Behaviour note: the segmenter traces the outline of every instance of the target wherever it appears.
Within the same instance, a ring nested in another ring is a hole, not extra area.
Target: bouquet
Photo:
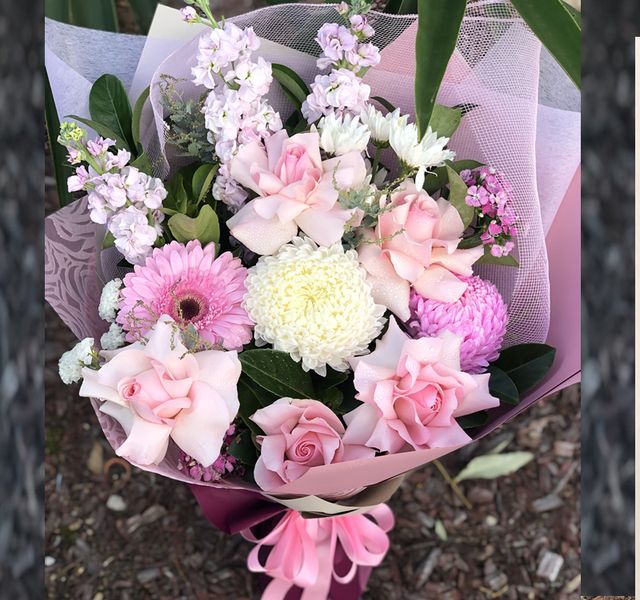
[[[390,18],[372,11],[366,0],[300,9],[314,16],[301,30],[281,6],[227,21],[215,18],[206,0],[188,0],[179,17],[195,38],[166,44],[161,52],[151,33],[128,87],[112,73],[96,77],[71,120],[63,120],[58,139],[73,170],[66,183],[80,198],[47,220],[47,298],[82,341],[60,358],[60,376],[66,384],[82,380],[79,393],[90,400],[114,452],[138,467],[189,483],[210,521],[227,532],[239,532],[256,544],[248,559],[248,569],[270,576],[263,598],[283,598],[296,587],[304,598],[357,597],[388,548],[393,516],[386,504],[406,473],[474,441],[541,397],[576,379],[575,295],[561,292],[559,305],[550,292],[544,225],[555,231],[558,247],[579,239],[566,229],[576,208],[560,202],[575,171],[554,192],[557,200],[545,225],[534,191],[525,187],[532,174],[520,138],[505,136],[499,129],[514,125],[497,117],[506,93],[486,84],[489,76],[461,50],[455,54],[428,123],[416,123],[405,83],[413,76],[401,63],[416,18],[395,22],[396,30],[375,36]],[[535,43],[528,31],[509,25],[511,42]],[[533,110],[524,94],[511,110]],[[275,41],[267,35],[279,18],[282,28]],[[569,286],[576,263],[562,273]],[[508,34],[492,32],[495,48]],[[559,318],[565,330],[547,331]],[[497,133],[480,126],[492,120]],[[294,34],[291,49],[281,41]]]

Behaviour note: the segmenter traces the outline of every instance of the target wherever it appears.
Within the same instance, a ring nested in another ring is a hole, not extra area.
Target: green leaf
[[[450,165],[445,165],[450,187],[449,199],[450,204],[454,206],[460,215],[465,229],[469,226],[475,215],[475,211],[473,207],[468,205],[465,200],[468,189],[466,185],[458,173]]]
[[[454,108],[436,104],[433,109],[429,124],[432,130],[437,133],[439,137],[446,137],[450,138],[457,129],[460,123],[462,116],[462,110],[459,108]]]
[[[449,61],[455,47],[466,6],[466,0],[418,0],[418,30],[416,38],[416,59],[415,96],[416,116],[420,137],[424,135],[431,118],[437,95]]]
[[[394,105],[384,98],[378,96],[375,96],[370,99],[377,102],[381,105],[390,113],[397,109]]]
[[[170,217],[167,223],[169,229],[174,238],[181,243],[185,243],[192,240],[199,240],[203,246],[211,242],[218,243],[220,235],[220,227],[218,218],[212,207],[208,205],[203,205],[197,217],[193,218],[187,216],[183,214],[176,214]]]
[[[342,384],[347,380],[349,376],[347,372],[343,372],[337,371],[331,368],[327,368],[326,376],[313,375],[314,383],[314,387],[319,390],[324,389],[328,389],[336,387]]]
[[[520,400],[518,389],[513,380],[501,369],[491,364],[486,371],[490,373],[489,390],[492,396],[496,397],[502,402],[510,404],[518,404]]]
[[[581,30],[582,22],[582,16],[580,11],[564,0],[562,0],[562,3],[566,9],[580,28]]]
[[[494,454],[485,455],[474,458],[470,462],[453,480],[457,483],[470,479],[495,479],[515,472],[530,462],[535,456],[530,452],[512,452],[514,453]]]
[[[434,530],[436,534],[442,541],[446,542],[448,539],[448,535],[445,527],[443,523],[439,518],[435,522]]]
[[[433,172],[426,175],[424,189],[431,195],[448,184],[449,179],[448,178],[446,167],[437,167]],[[473,169],[483,165],[483,164],[473,160],[460,160],[446,163],[458,173],[466,169]]]
[[[104,138],[110,138],[115,140],[117,148],[131,151],[129,144],[122,138],[112,130],[102,124],[95,121],[74,115],[68,115],[64,118],[71,118],[86,125],[95,131],[100,136]]]
[[[416,14],[417,10],[417,0],[390,0],[387,4],[384,12],[392,14]]]
[[[280,64],[274,63],[272,66],[272,72],[273,76],[280,84],[284,92],[291,101],[296,109],[300,110],[302,104],[310,92],[305,82],[290,68]]]
[[[484,426],[488,419],[488,415],[487,411],[480,411],[472,414],[456,418],[457,423],[464,429],[469,429]]]
[[[102,76],[93,84],[89,96],[89,107],[92,120],[102,124],[112,130],[118,136],[127,142],[130,148],[135,148],[132,136],[132,111],[127,93],[121,81],[115,76],[107,74]]]
[[[462,239],[458,246],[459,249],[467,249],[476,247],[482,244],[481,236],[481,232],[478,232],[467,238]]]
[[[508,447],[508,446],[513,438],[511,437],[508,438],[501,441],[494,447],[486,453],[490,455],[499,454]]]
[[[115,238],[113,234],[109,231],[107,231],[103,240],[102,245],[102,249],[106,249],[114,246],[115,242]]]
[[[149,158],[147,154],[143,152],[133,161],[129,164],[144,173],[151,176],[153,172],[153,168]]]
[[[250,431],[242,431],[236,435],[234,439],[227,449],[228,453],[235,457],[241,463],[250,467],[254,466],[257,460],[257,450],[253,442]]]
[[[493,256],[490,252],[489,246],[485,246],[485,254],[478,259],[475,264],[477,265],[486,264],[490,264],[514,267],[520,266],[519,265],[518,261],[511,255],[496,257]]]
[[[72,173],[71,167],[67,163],[65,147],[58,143],[57,139],[60,131],[60,125],[57,111],[51,90],[47,73],[45,72],[45,120],[57,191],[60,208],[73,201],[73,195],[68,191],[67,180]]]
[[[76,25],[88,28],[114,32],[118,32],[118,21],[116,8],[114,0],[92,0],[88,3],[87,0],[69,0],[71,22]]]
[[[213,180],[218,170],[218,165],[212,164],[204,164],[197,168],[192,178],[192,190],[193,194],[197,199],[197,204],[200,204],[211,190]]]
[[[188,198],[182,173],[178,172],[171,179],[166,186],[167,192],[167,197],[164,202],[164,208],[173,210],[178,213],[186,214]]]
[[[318,395],[318,400],[330,408],[334,412],[338,412],[344,398],[343,394],[338,388],[333,387],[322,390]]]
[[[296,399],[314,398],[315,394],[310,374],[302,369],[301,365],[293,360],[288,354],[270,349],[254,349],[245,351],[239,354],[243,372],[257,384],[278,397],[288,397]]]
[[[147,87],[139,96],[135,103],[132,115],[132,138],[134,145],[140,155],[144,151],[140,139],[140,124],[143,108],[150,94],[150,87]]]
[[[520,395],[524,394],[541,382],[551,368],[554,362],[556,350],[551,345],[532,343],[513,346],[502,351],[499,358],[491,364],[491,368],[496,367],[504,372],[514,383]]]
[[[576,86],[580,89],[581,81],[581,26],[579,21],[576,17],[575,12],[569,9],[567,4],[560,0],[513,0],[512,3],[523,19],[542,43],[555,58]]]
[[[71,21],[70,9],[68,0],[45,0],[44,5],[45,16],[60,22],[66,23],[70,23]]]
[[[150,27],[153,19],[158,2],[158,0],[128,0],[134,12],[140,29],[140,33],[144,35],[148,33]]]
[[[272,404],[277,398],[262,388],[256,385],[243,373],[238,382],[238,395],[240,407],[239,413],[244,423],[256,434],[261,434],[262,432],[256,423],[252,421],[250,417],[258,410]]]

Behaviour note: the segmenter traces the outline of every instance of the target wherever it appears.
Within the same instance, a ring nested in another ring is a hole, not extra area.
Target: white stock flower
[[[131,264],[138,264],[151,253],[152,247],[158,236],[156,229],[150,224],[146,214],[133,206],[126,209],[116,214],[109,223],[109,230],[115,238],[115,246]]]
[[[257,345],[269,343],[277,350],[289,353],[295,361],[301,361],[305,371],[312,369],[322,375],[326,375],[326,365],[342,372],[348,368],[347,359],[367,352],[368,345],[380,332],[384,324],[384,307],[375,304],[365,274],[358,261],[355,250],[344,251],[341,244],[337,243],[328,248],[318,246],[309,239],[297,237],[289,244],[285,244],[274,256],[263,256],[249,271],[246,282],[247,292],[243,306],[256,325],[254,331]]]
[[[333,112],[340,114],[348,113],[357,114],[364,108],[370,94],[370,86],[366,84],[353,72],[344,68],[331,71],[328,75],[317,75],[311,86],[311,92],[302,104],[301,111],[307,122],[313,123],[323,116]]]
[[[340,156],[353,151],[362,152],[366,149],[370,135],[368,128],[362,124],[357,116],[346,115],[338,116],[334,113],[331,113],[320,120],[318,127],[320,131],[320,147],[326,152],[336,156]]]
[[[112,322],[115,321],[117,311],[120,298],[120,290],[122,286],[122,279],[116,278],[106,283],[102,290],[98,310],[100,318],[108,322]]]
[[[60,357],[58,365],[60,378],[67,385],[77,382],[82,378],[82,369],[92,364],[94,357],[94,338],[86,338],[77,343],[75,347],[65,353]]]
[[[446,161],[455,158],[455,152],[444,148],[450,139],[446,137],[439,137],[429,126],[421,141],[418,141],[418,129],[416,123],[402,124],[398,119],[392,123],[389,138],[389,143],[399,158],[401,162],[410,167],[419,169],[415,181],[417,189],[422,189],[426,170],[431,167],[442,166]]]
[[[369,103],[364,110],[360,114],[360,119],[363,124],[367,126],[371,134],[371,138],[374,143],[378,145],[383,146],[388,144],[391,127],[397,122],[399,126],[407,126],[408,115],[400,115],[399,109],[396,109],[392,112],[385,115]]]
[[[108,331],[101,336],[100,343],[102,349],[108,351],[115,350],[124,345],[126,340],[124,331],[120,325],[116,323],[111,323]]]

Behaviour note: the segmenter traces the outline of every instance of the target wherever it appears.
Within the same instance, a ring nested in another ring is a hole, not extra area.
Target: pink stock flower
[[[257,411],[251,418],[264,432],[265,436],[258,436],[258,441],[261,445],[261,453],[254,470],[254,476],[257,484],[264,490],[269,491],[300,478],[309,468],[363,458],[373,457],[374,451],[359,444],[344,444],[342,438],[345,429],[340,420],[327,406],[316,400],[281,398],[270,405]]]
[[[388,331],[377,344],[374,352],[364,357],[351,359],[350,363],[354,370],[354,385],[363,404],[346,415],[347,429],[342,443],[362,444],[380,451],[395,453],[408,448],[423,449],[453,446],[467,443],[472,440],[457,422],[455,418],[498,406],[499,401],[490,395],[488,388],[489,374],[471,375],[461,371],[459,360],[461,337],[445,332],[439,337],[413,340],[400,329],[395,319],[391,317]]]
[[[168,314],[175,320],[184,324],[191,323],[202,337],[211,344],[218,345],[230,350],[239,350],[251,339],[253,323],[241,305],[246,293],[245,282],[247,272],[239,260],[227,252],[215,258],[215,245],[211,243],[202,248],[200,241],[189,241],[186,246],[174,241],[163,247],[154,250],[143,266],[136,265],[133,272],[125,276],[117,320],[128,333],[127,340],[132,341],[146,333],[155,323],[155,315]]]
[[[367,271],[375,301],[386,306],[404,322],[410,318],[409,303],[410,287],[416,289],[422,296],[446,302],[455,302],[466,289],[466,284],[455,275],[472,275],[472,266],[482,255],[484,251],[482,247],[461,250],[457,248],[464,230],[464,226],[457,210],[444,199],[434,200],[425,192],[417,189],[412,181],[407,180],[391,198],[392,208],[380,215],[375,231],[369,231],[367,243],[362,244],[359,249],[359,260]]]
[[[153,328],[147,345],[136,343],[113,352],[102,352],[107,361],[99,370],[84,369],[80,395],[104,401],[99,410],[117,419],[128,437],[116,450],[116,454],[142,466],[160,463],[165,456],[170,438],[186,453],[207,468],[218,458],[225,434],[238,412],[237,383],[242,370],[236,353],[211,350],[190,354],[180,339],[173,321],[164,314]]]
[[[260,196],[245,205],[227,223],[232,235],[252,251],[262,255],[271,255],[295,237],[299,228],[319,245],[327,247],[339,241],[343,235],[345,224],[352,218],[354,211],[342,209],[337,203],[338,193],[337,187],[342,189],[360,186],[366,178],[366,165],[360,153],[351,152],[336,158],[321,161],[318,132],[300,133],[289,138],[285,130],[277,132],[265,141],[264,146],[255,142],[243,145],[231,162],[231,176],[243,186],[255,192]]]
[[[468,285],[464,293],[456,302],[446,303],[424,298],[412,290],[410,302],[411,319],[407,326],[414,337],[434,337],[445,331],[449,331],[461,337],[460,360],[462,370],[471,373],[482,373],[490,362],[498,357],[508,321],[507,308],[495,285],[476,276],[463,279]]]

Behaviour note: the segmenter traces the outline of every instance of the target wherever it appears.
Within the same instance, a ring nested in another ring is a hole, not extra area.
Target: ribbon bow
[[[389,547],[389,540],[386,534],[394,525],[393,513],[387,505],[381,503],[363,514],[305,519],[298,511],[288,510],[272,531],[260,539],[256,538],[249,528],[240,532],[247,540],[257,543],[248,556],[248,568],[253,572],[266,574],[273,579],[262,594],[262,600],[283,600],[292,587],[297,586],[303,589],[301,600],[326,600],[333,580],[344,584],[353,580],[359,566],[366,567],[378,566],[382,561]],[[351,563],[348,573],[341,575],[336,572],[334,564],[338,543]],[[272,546],[263,565],[259,556],[262,548]]]

